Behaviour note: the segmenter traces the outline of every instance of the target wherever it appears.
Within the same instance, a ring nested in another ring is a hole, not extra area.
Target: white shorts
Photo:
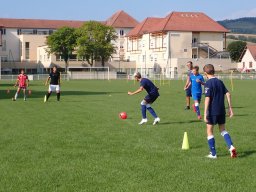
[[[49,88],[49,92],[54,92],[52,91],[56,92],[60,92],[60,86],[58,85],[51,85],[50,83]]]

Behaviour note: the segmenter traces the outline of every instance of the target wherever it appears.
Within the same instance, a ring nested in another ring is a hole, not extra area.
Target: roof
[[[163,18],[159,18],[149,17],[147,18],[140,23],[133,29],[129,32],[127,36],[131,37],[132,36],[139,36],[144,34],[147,33],[153,29],[155,25],[157,25],[161,20],[162,22]]]
[[[165,31],[183,31],[202,32],[229,32],[229,30],[224,27],[203,13],[199,12],[173,12],[168,15],[157,25],[150,31],[152,32]]]
[[[139,24],[137,20],[136,20],[128,14],[125,12],[121,10],[122,11],[119,11],[114,14],[108,19],[107,20],[105,23],[106,25],[111,26],[115,28],[133,28],[138,24]]]
[[[64,27],[64,26],[77,28],[83,25],[85,21],[81,21],[63,20],[50,20],[32,19],[16,19],[4,18],[0,18],[0,26],[7,28],[27,28],[46,29],[55,29],[59,28]]]
[[[256,61],[256,45],[247,45],[241,55],[239,59],[240,62],[242,60],[244,56],[246,51],[248,50],[251,54],[255,61]]]

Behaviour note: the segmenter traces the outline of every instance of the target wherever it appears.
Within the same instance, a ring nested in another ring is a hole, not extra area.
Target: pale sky
[[[0,1],[0,18],[15,18],[38,19],[74,20],[96,20],[100,21],[105,20],[118,10],[123,10],[125,11],[139,21],[141,21],[147,17],[163,17],[173,11],[193,11],[203,12],[215,20],[231,19],[243,17],[256,17],[256,0],[243,0],[245,1],[237,0],[74,0],[70,1],[64,0],[45,0],[41,1],[31,0],[9,0],[9,1]]]

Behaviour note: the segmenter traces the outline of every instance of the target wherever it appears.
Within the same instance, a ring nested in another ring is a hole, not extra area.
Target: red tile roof
[[[149,17],[147,18],[140,23],[133,29],[129,32],[127,36],[131,37],[132,36],[138,36],[142,35],[146,33],[149,33],[149,31],[153,30],[154,26],[158,24],[159,22],[163,20],[163,18],[157,18]]]
[[[250,52],[255,61],[256,61],[256,45],[247,45],[247,48]]]
[[[197,12],[173,12],[168,15],[157,25],[150,31],[152,32],[165,31],[183,31],[202,32],[229,32],[229,30],[228,30],[218,23],[203,13]]]
[[[139,25],[138,21],[137,21],[132,17],[130,15],[123,11],[119,11],[117,12],[108,19],[107,20],[105,23],[106,25],[111,26],[115,28],[134,28],[138,23]]]
[[[2,26],[6,28],[24,28],[49,29],[55,29],[66,26],[71,27],[77,28],[83,25],[85,21],[80,21],[62,20],[52,20],[26,19],[16,19],[0,18],[0,26]]]

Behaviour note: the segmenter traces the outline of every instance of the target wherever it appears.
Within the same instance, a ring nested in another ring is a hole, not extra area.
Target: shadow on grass
[[[186,121],[182,121],[170,122],[160,122],[159,125],[167,125],[170,124],[168,125],[175,124],[185,124],[196,123],[200,123],[203,121],[197,120],[190,120]]]
[[[238,150],[238,156],[239,158],[243,158],[247,157],[256,153],[256,150],[250,150],[252,151],[247,151],[239,152]]]

